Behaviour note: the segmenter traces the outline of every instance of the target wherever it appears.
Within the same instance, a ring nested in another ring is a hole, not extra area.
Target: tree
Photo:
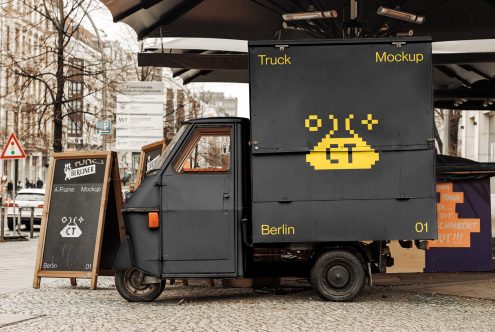
[[[460,110],[445,110],[435,109],[435,128],[434,126],[435,134],[435,139],[437,143],[439,149],[438,153],[442,153],[444,144],[439,134],[438,127],[443,124],[443,130],[448,130],[448,155],[454,156],[458,156],[459,124],[462,114]]]
[[[64,119],[68,117],[68,135],[77,135],[81,129],[86,115],[90,117],[99,117],[107,106],[104,101],[107,90],[113,82],[121,79],[131,65],[131,60],[117,65],[113,62],[107,65],[105,51],[97,30],[93,33],[86,26],[93,23],[90,14],[101,6],[100,2],[95,0],[17,0],[17,5],[7,4],[4,16],[16,21],[6,31],[6,47],[4,67],[7,76],[7,80],[13,87],[2,97],[14,107],[14,126],[18,123],[15,113],[30,112],[26,117],[30,122],[29,126],[22,122],[24,140],[51,140],[54,152],[63,151],[63,129]],[[84,103],[86,98],[92,96],[92,105]],[[23,22],[20,27],[17,22]],[[52,137],[47,137],[50,132]]]
[[[449,114],[449,122],[448,126],[449,134],[449,155],[453,156],[457,156],[459,152],[458,149],[458,144],[459,136],[458,138],[459,130],[459,123],[462,116],[462,114],[460,110],[448,110]]]

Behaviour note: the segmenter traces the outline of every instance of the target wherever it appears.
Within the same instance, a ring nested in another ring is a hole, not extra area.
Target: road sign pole
[[[30,239],[33,239],[34,237],[34,233],[33,235],[34,229],[34,207],[31,207],[30,210],[31,210],[30,217]]]
[[[7,208],[6,206],[2,206],[1,208],[0,206],[0,242],[4,242],[4,229],[5,225],[4,221],[8,220],[7,219],[6,217],[7,213]]]
[[[13,231],[19,233],[19,229],[17,226],[17,215],[15,212],[15,197],[17,189],[17,182],[15,174],[15,159],[11,159],[10,162],[10,166],[12,173],[13,181],[12,181],[14,184],[12,190],[12,221]]]

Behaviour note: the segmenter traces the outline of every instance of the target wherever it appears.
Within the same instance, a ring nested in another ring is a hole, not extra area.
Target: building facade
[[[125,46],[120,42],[103,39],[104,32],[98,29],[84,8],[74,10],[86,18],[67,17],[63,31],[58,30],[56,22],[44,16],[42,10],[56,10],[59,3],[46,0],[40,0],[46,7],[32,0],[10,0],[1,7],[0,19],[0,142],[4,144],[11,133],[15,132],[28,158],[14,161],[0,160],[0,178],[7,179],[1,185],[4,189],[8,181],[20,181],[24,187],[26,180],[33,183],[40,179],[45,182],[50,153],[57,149],[65,151],[86,150],[115,150],[115,130],[109,135],[102,136],[96,132],[96,121],[109,120],[115,124],[117,83],[124,81],[163,81],[166,86],[163,126],[165,140],[170,141],[184,121],[192,118],[218,116],[235,116],[237,112],[237,98],[225,98],[222,93],[204,92],[198,96],[183,86],[180,79],[174,78],[170,70],[160,68],[138,67],[135,50]],[[119,153],[119,164],[124,178],[132,169],[139,151]],[[63,2],[64,6],[82,5],[80,2]],[[60,48],[59,37],[64,38],[64,46]],[[57,137],[55,132],[61,132],[60,143]],[[72,8],[64,8],[66,13]],[[61,111],[55,111],[59,105]]]
[[[226,97],[224,93],[218,92],[205,91],[198,94],[201,101],[211,107],[213,111],[212,116],[224,116],[233,117],[237,116],[238,104],[237,98],[233,97]]]
[[[111,118],[114,112],[112,82],[126,79],[132,72],[133,59],[130,51],[123,49],[118,43],[102,40],[99,32],[93,24],[84,25],[68,16],[64,32],[63,63],[59,67],[57,40],[61,33],[55,27],[53,20],[48,19],[37,9],[35,1],[27,0],[11,0],[2,6],[0,26],[1,33],[0,102],[0,142],[5,143],[10,133],[15,133],[27,155],[26,159],[14,161],[0,161],[0,176],[14,182],[14,177],[24,185],[26,181],[34,182],[38,179],[45,180],[49,159],[49,155],[54,149],[54,120],[56,116],[54,109],[57,103],[61,104],[61,143],[63,151],[80,150],[96,150],[105,148],[107,139],[96,133],[96,121],[103,118]],[[60,79],[64,80],[63,89],[58,90]]]
[[[463,111],[459,127],[459,131],[461,151],[461,156],[470,159],[481,162],[495,162],[495,111]]]

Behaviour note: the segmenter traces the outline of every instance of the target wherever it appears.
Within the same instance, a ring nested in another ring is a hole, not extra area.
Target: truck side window
[[[199,173],[226,172],[230,172],[230,128],[197,128],[193,135],[180,154],[175,166],[175,171],[182,173]]]

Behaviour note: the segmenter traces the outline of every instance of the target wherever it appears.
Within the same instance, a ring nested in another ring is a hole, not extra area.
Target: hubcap
[[[345,267],[338,265],[330,268],[327,273],[327,280],[330,285],[335,288],[341,288],[347,285],[350,279],[350,273]]]
[[[125,279],[124,277],[126,288],[132,293],[139,295],[145,295],[151,292],[154,288],[153,289],[154,284],[143,284],[144,277],[144,273],[136,269],[134,268],[126,270],[125,275]]]

